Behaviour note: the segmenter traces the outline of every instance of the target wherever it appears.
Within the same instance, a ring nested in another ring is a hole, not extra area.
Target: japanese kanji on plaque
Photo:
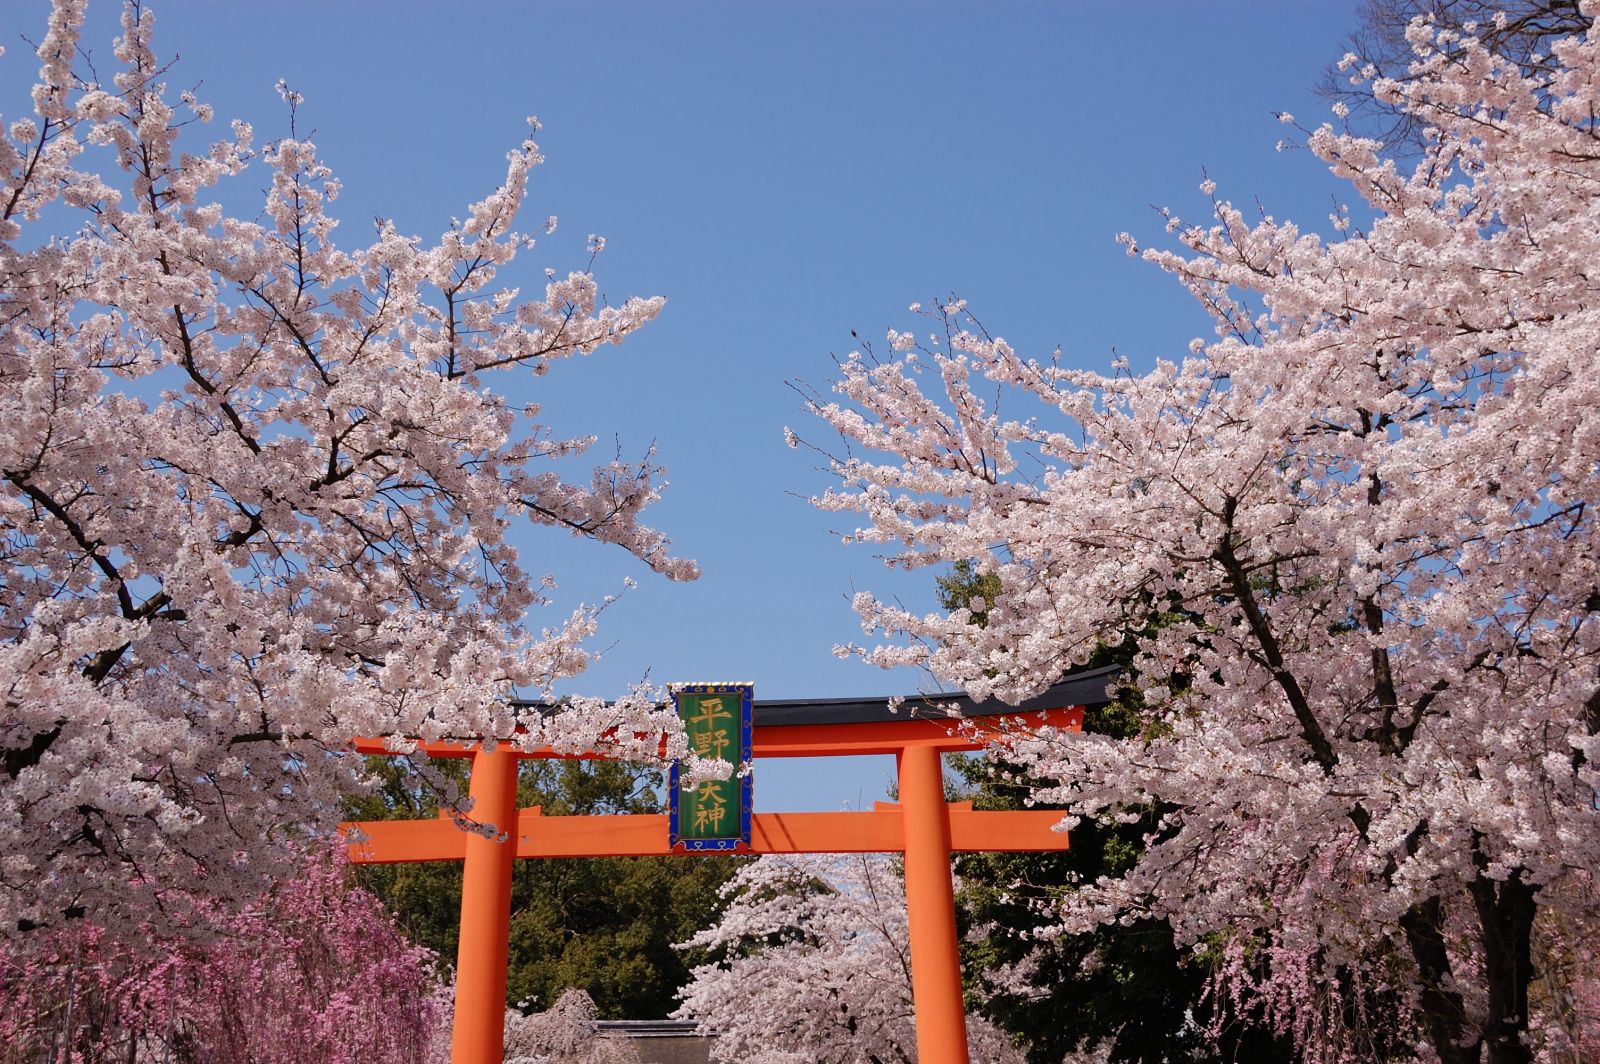
[[[680,766],[675,762],[670,770],[669,843],[675,849],[697,852],[731,851],[751,844],[752,782],[751,774],[753,685],[748,683],[694,683],[671,685],[673,703],[684,724],[691,751],[703,758],[714,758],[732,762],[735,772],[729,779],[703,782],[693,790],[685,789],[680,779]]]

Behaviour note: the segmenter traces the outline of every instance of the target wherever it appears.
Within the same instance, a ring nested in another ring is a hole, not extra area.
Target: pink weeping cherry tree
[[[185,930],[198,933],[183,937],[115,935],[82,919],[42,930],[0,953],[0,1062],[7,1064],[56,1060],[111,1064],[163,1061],[236,1064],[432,1064],[448,1040],[449,994],[431,952],[408,942],[376,896],[348,884],[342,855],[323,849],[303,862],[296,877],[231,912],[217,910]]]
[[[892,564],[912,568],[967,560],[996,590],[967,609],[921,615],[865,594],[855,604],[876,646],[857,651],[882,666],[915,664],[976,695],[1015,700],[1036,693],[1107,645],[1138,644],[1124,681],[1142,694],[1145,730],[1132,741],[1085,734],[1021,737],[1016,757],[1080,818],[1158,809],[1161,820],[1133,870],[1074,890],[1062,910],[1064,931],[1138,915],[1162,916],[1222,974],[1221,993],[1243,1017],[1293,1033],[1310,1060],[1407,1059],[1513,1064],[1552,1052],[1540,1032],[1575,1027],[1556,1011],[1585,995],[1539,988],[1552,963],[1533,948],[1544,925],[1597,929],[1593,892],[1572,887],[1600,864],[1600,483],[1600,34],[1579,32],[1550,44],[1548,61],[1524,73],[1471,38],[1414,22],[1412,75],[1368,87],[1428,130],[1421,160],[1403,165],[1333,123],[1306,132],[1307,143],[1361,202],[1336,213],[1326,236],[1214,199],[1211,225],[1170,224],[1177,247],[1130,250],[1174,275],[1215,318],[1216,335],[1148,371],[1093,372],[1019,352],[954,302],[923,312],[934,326],[889,333],[890,354],[857,353],[842,365],[837,398],[814,409],[851,447],[832,464],[840,482],[818,505],[859,515],[858,542],[893,546]]]
[[[539,291],[519,292],[514,261],[535,242],[513,227],[541,153],[531,138],[510,151],[502,184],[431,241],[410,237],[381,221],[368,242],[338,243],[332,208],[341,186],[293,121],[300,98],[283,85],[287,135],[264,141],[238,120],[203,139],[213,112],[191,93],[170,92],[146,6],[127,4],[108,82],[77,68],[84,0],[55,0],[37,47],[39,74],[30,105],[7,119],[0,141],[0,727],[0,927],[10,932],[82,912],[103,926],[165,918],[189,895],[248,899],[292,866],[286,829],[325,828],[339,817],[337,795],[362,785],[358,759],[341,754],[352,735],[486,735],[571,746],[663,730],[649,699],[571,700],[559,714],[518,716],[511,693],[538,696],[584,668],[596,610],[585,608],[541,627],[529,620],[549,586],[520,559],[510,536],[529,522],[621,548],[672,580],[697,575],[641,517],[662,483],[655,462],[604,461],[577,483],[562,473],[594,440],[560,438],[541,425],[526,382],[564,360],[619,342],[660,313],[660,297],[605,304],[589,271],[541,276]],[[222,205],[242,196],[257,202],[239,217]]]

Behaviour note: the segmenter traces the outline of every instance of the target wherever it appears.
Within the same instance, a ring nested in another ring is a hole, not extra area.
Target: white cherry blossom
[[[1134,633],[1139,651],[1127,680],[1144,693],[1148,728],[1136,742],[1089,735],[1020,736],[1017,754],[1077,816],[1113,815],[1130,803],[1158,802],[1168,813],[1133,872],[1082,889],[1064,916],[1069,929],[1145,912],[1167,917],[1187,943],[1260,942],[1285,951],[1278,975],[1311,974],[1332,996],[1294,998],[1293,1029],[1331,1059],[1379,1032],[1393,1050],[1460,1062],[1529,1060],[1530,932],[1551,906],[1594,923],[1565,883],[1600,866],[1600,559],[1596,523],[1600,466],[1600,146],[1600,41],[1593,33],[1556,43],[1549,72],[1527,76],[1474,43],[1428,52],[1429,29],[1416,24],[1413,78],[1373,90],[1436,130],[1415,166],[1384,159],[1376,144],[1323,125],[1308,142],[1364,203],[1328,239],[1216,199],[1210,226],[1174,224],[1179,247],[1130,248],[1183,283],[1216,319],[1216,337],[1145,373],[1097,373],[1021,353],[954,304],[933,312],[934,337],[905,354],[907,330],[892,334],[888,359],[863,351],[844,362],[835,400],[814,409],[850,446],[833,464],[840,481],[817,505],[860,515],[855,540],[891,550],[890,564],[911,569],[966,559],[1000,583],[981,628],[963,611],[922,615],[866,594],[855,599],[866,632],[887,638],[854,651],[883,666],[918,665],[976,695],[1022,700]],[[1386,983],[1392,1012],[1351,1031],[1337,993],[1351,971]]]
[[[699,933],[683,946],[712,950],[714,960],[695,969],[677,1016],[696,1020],[704,1031],[715,1034],[712,1059],[763,1064],[859,1064],[917,1060],[906,904],[902,881],[886,855],[765,856],[743,867],[721,890],[730,901],[717,924]],[[967,1017],[971,1058],[984,1064],[1022,1064],[1025,1056],[1006,1036],[980,1015]]]
[[[85,908],[104,926],[124,913],[156,920],[188,891],[247,899],[280,867],[275,841],[337,821],[339,792],[360,785],[358,759],[344,752],[355,735],[488,736],[578,749],[609,733],[654,755],[662,723],[653,699],[576,700],[547,716],[518,711],[512,692],[540,695],[585,667],[595,608],[534,625],[548,582],[526,568],[509,536],[524,521],[622,548],[673,580],[697,575],[641,517],[662,483],[657,462],[605,461],[581,484],[563,479],[556,461],[581,455],[593,439],[561,439],[537,422],[537,407],[507,398],[504,382],[620,341],[661,312],[660,297],[605,305],[589,272],[570,272],[519,296],[513,260],[528,243],[514,228],[540,149],[529,139],[509,154],[504,182],[431,242],[380,224],[369,243],[335,243],[337,181],[292,121],[301,100],[284,84],[291,135],[264,143],[241,121],[202,143],[198,100],[170,104],[148,8],[127,6],[111,84],[83,84],[73,70],[84,3],[58,0],[38,49],[40,71],[30,110],[0,137],[0,833],[0,928],[7,932]],[[265,185],[260,211],[235,218],[220,201]]]

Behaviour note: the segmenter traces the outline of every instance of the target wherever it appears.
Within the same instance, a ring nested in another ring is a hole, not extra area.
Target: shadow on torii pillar
[[[692,740],[706,753],[708,720],[727,702],[742,702],[732,738],[713,733],[730,747],[709,749],[727,759],[893,754],[897,764],[899,803],[876,803],[871,811],[820,813],[751,813],[748,777],[722,785],[744,799],[731,833],[699,831],[687,803],[721,800],[713,792],[673,790],[671,814],[544,817],[539,808],[516,808],[517,762],[523,758],[572,757],[549,750],[520,750],[501,742],[490,752],[477,739],[420,744],[430,757],[471,757],[469,793],[474,821],[496,829],[495,837],[464,830],[449,819],[346,823],[353,863],[397,863],[440,860],[464,861],[451,1064],[498,1064],[502,1061],[512,866],[516,858],[638,856],[708,853],[903,853],[919,1064],[969,1064],[951,870],[952,851],[1014,852],[1066,850],[1067,835],[1052,829],[1063,814],[1048,810],[981,811],[945,800],[942,758],[944,752],[982,749],[1043,727],[1078,731],[1085,707],[1104,704],[1114,667],[1075,674],[1017,706],[959,696],[751,701],[749,684],[687,684],[672,688]],[[361,739],[354,748],[365,755],[393,755],[382,739]]]

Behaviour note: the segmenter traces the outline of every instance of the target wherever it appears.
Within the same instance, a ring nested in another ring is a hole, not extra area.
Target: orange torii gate
[[[900,802],[874,804],[872,811],[821,813],[753,813],[748,840],[732,853],[900,853],[904,860],[918,1057],[921,1064],[968,1064],[951,869],[952,851],[1046,851],[1067,849],[1067,836],[1052,829],[1062,815],[1050,810],[983,811],[945,800],[942,756],[945,752],[981,749],[1016,729],[1081,727],[1084,706],[1104,704],[1111,668],[1073,675],[1018,707],[966,697],[754,701],[752,755],[759,758],[895,754]],[[492,838],[463,830],[450,820],[348,822],[350,860],[358,864],[461,860],[464,867],[451,1064],[498,1064],[502,1061],[512,866],[516,858],[670,855],[692,852],[669,841],[669,815],[543,816],[540,808],[516,808],[517,763],[520,759],[564,756],[548,750],[518,750],[501,741],[492,752],[471,740],[421,744],[430,757],[470,757],[471,818],[500,832]],[[366,755],[393,755],[381,739],[361,739],[354,747]]]

